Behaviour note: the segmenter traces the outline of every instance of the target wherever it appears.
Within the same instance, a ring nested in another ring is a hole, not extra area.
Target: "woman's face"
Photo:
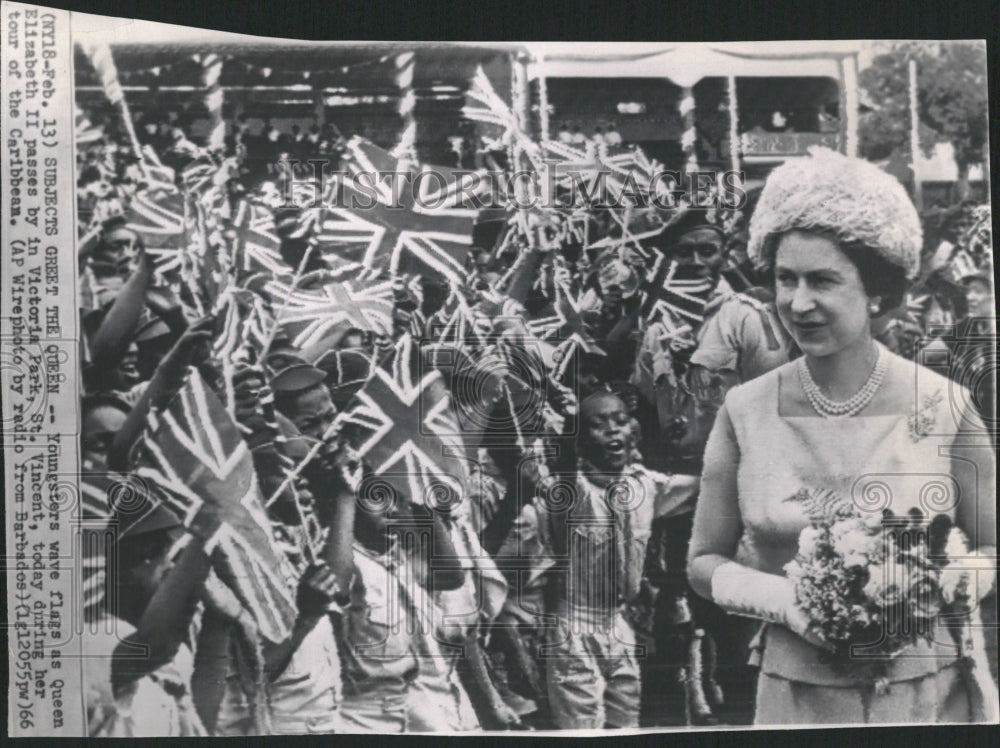
[[[870,337],[870,318],[868,307],[871,300],[866,293],[858,269],[831,239],[810,232],[793,231],[784,235],[779,242],[775,258],[775,279],[777,312],[783,324],[803,352],[814,357],[829,356],[857,344]]]

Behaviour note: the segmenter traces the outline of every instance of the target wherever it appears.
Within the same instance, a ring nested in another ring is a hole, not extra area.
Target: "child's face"
[[[623,469],[629,461],[629,442],[630,420],[626,407],[620,398],[610,393],[594,397],[584,402],[581,411],[582,432],[580,438],[580,453],[596,467],[602,470],[615,471]]]

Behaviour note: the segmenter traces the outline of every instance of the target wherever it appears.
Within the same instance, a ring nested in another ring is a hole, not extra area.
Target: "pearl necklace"
[[[839,402],[826,397],[814,380],[804,357],[799,360],[798,367],[801,384],[808,400],[815,411],[824,418],[844,418],[856,415],[870,403],[879,389],[884,379],[887,368],[887,358],[882,356],[880,349],[876,345],[876,359],[872,370],[863,386],[848,400]]]

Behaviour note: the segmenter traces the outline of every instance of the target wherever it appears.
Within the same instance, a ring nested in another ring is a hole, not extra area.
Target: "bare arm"
[[[151,277],[151,269],[143,257],[139,258],[138,266],[121,289],[95,335],[91,345],[91,355],[94,365],[104,370],[111,370],[117,367],[124,357],[132,340],[132,336],[139,321],[144,305],[145,296]]]
[[[183,382],[187,368],[196,347],[202,342],[206,342],[212,338],[213,317],[206,317],[189,327],[160,364],[139,400],[130,412],[125,422],[119,430],[109,450],[108,463],[112,469],[122,471],[126,469],[130,450],[141,434],[151,408],[164,406]]]
[[[209,559],[205,552],[204,541],[193,536],[174,566],[157,589],[142,615],[136,631],[118,643],[112,663],[112,687],[119,694],[124,687],[149,674],[173,659],[188,633],[188,626],[195,611],[204,580],[210,569]],[[138,659],[133,653],[144,648],[149,655]]]
[[[205,610],[195,652],[194,670],[191,683],[192,697],[202,723],[211,733],[216,727],[219,709],[224,694],[229,662],[229,647],[231,635],[232,622],[214,611]]]
[[[297,599],[299,614],[289,638],[279,644],[264,646],[265,667],[269,678],[272,682],[285,670],[301,644],[328,611],[330,601],[335,600],[337,595],[346,595],[349,591],[354,569],[352,545],[354,540],[353,532],[356,502],[354,490],[342,480],[337,479],[331,489],[334,494],[330,500],[330,523],[326,541],[320,553],[320,564],[309,568],[300,581]]]
[[[490,730],[503,729],[516,725],[519,721],[518,717],[505,703],[495,687],[490,677],[488,665],[477,635],[477,629],[473,628],[465,643],[464,656],[459,658],[456,665],[457,674],[484,729]]]

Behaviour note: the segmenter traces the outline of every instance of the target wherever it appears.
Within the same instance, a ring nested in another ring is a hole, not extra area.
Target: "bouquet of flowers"
[[[811,622],[815,633],[832,647],[833,662],[846,664],[859,656],[890,658],[922,637],[930,641],[942,612],[960,618],[969,611],[969,571],[957,568],[956,560],[969,554],[966,538],[946,515],[938,515],[929,521],[919,509],[912,509],[906,517],[897,517],[888,510],[864,516],[851,503],[828,491],[810,492],[804,489],[793,498],[806,504],[812,523],[800,533],[797,557],[784,568],[795,587],[796,603]]]

